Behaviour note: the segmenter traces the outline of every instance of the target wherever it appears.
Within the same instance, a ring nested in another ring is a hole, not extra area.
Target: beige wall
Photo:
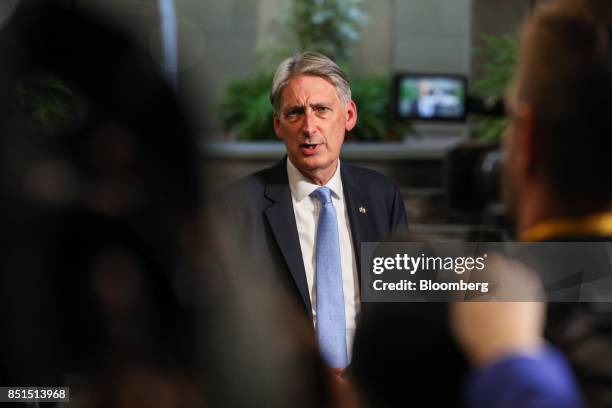
[[[257,0],[177,0],[177,16],[199,29],[202,37],[203,53],[180,73],[179,82],[179,91],[189,102],[189,106],[198,118],[202,120],[203,133],[218,138],[221,132],[219,124],[216,120],[217,107],[227,83],[232,79],[242,77],[256,72],[256,62]]]
[[[357,74],[388,72],[392,70],[411,70],[468,73],[470,64],[470,44],[471,0],[371,0],[367,2],[368,24],[362,31],[359,43],[355,45],[351,69]],[[287,5],[287,0],[259,0],[257,36],[259,42],[265,42],[276,36],[279,28],[275,20],[280,10]]]
[[[391,69],[393,64],[393,46],[394,16],[395,0],[369,0],[367,6],[367,11],[369,16],[367,25],[362,31],[361,41],[355,46],[352,67],[354,71],[359,74],[374,74],[383,72],[387,72]]]
[[[470,69],[471,0],[444,0],[410,1],[396,0],[394,14],[395,18],[394,25],[393,67],[397,70],[420,71],[429,71],[445,73],[457,73],[468,74]]]

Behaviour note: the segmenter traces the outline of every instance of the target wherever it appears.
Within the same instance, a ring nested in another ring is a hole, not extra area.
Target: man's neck
[[[309,180],[316,184],[320,186],[326,185],[332,178],[335,174],[338,167],[339,160],[336,160],[334,164],[332,164],[329,168],[318,171],[308,172],[302,170],[298,168],[301,174]]]

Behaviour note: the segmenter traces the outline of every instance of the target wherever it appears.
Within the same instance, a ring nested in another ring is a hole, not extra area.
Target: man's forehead
[[[282,97],[282,106],[303,106],[306,104],[310,105],[318,103],[330,103],[340,99],[335,86],[326,79],[318,76],[304,75],[300,75],[291,78],[283,88],[281,93]]]

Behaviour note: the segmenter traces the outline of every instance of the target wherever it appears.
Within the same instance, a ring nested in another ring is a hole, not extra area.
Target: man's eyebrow
[[[303,112],[305,109],[304,105],[291,105],[283,108],[283,112]]]
[[[310,107],[317,108],[323,107],[327,107],[331,105],[330,104],[325,102],[318,102],[310,104]]]

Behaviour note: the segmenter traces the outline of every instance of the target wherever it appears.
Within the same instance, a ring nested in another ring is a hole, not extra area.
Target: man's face
[[[299,75],[291,79],[282,90],[280,108],[274,117],[274,126],[277,137],[284,141],[289,159],[300,172],[319,184],[324,184],[332,177],[335,171],[346,131],[350,131],[355,125],[357,118],[357,111],[353,100],[345,105],[341,101],[334,85],[321,77],[306,75]]]

